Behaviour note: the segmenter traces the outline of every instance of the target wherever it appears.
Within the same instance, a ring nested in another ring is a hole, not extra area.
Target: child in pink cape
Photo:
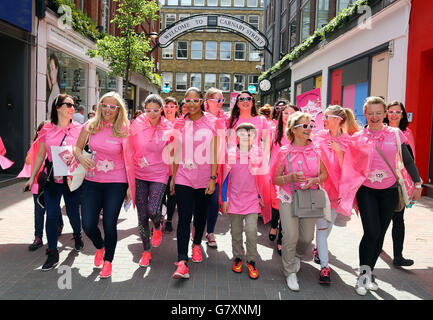
[[[331,221],[321,218],[316,221],[316,245],[313,249],[313,258],[315,262],[321,265],[321,270],[319,276],[319,283],[327,285],[331,283],[328,252],[327,238],[328,238],[338,213],[338,195],[339,185],[341,178],[341,169],[343,162],[345,152],[350,141],[350,136],[359,130],[352,111],[337,105],[332,105],[325,110],[324,117],[324,122],[325,130],[318,131],[314,136],[313,141],[317,147],[321,152],[321,159],[328,171],[328,179],[322,184],[328,194],[331,204]],[[342,215],[351,216],[346,211]]]
[[[253,141],[256,140],[257,130],[253,124],[247,123],[243,123],[237,127],[236,134],[237,146],[229,149],[226,163],[224,166],[224,183],[222,189],[223,211],[226,214],[230,214],[233,256],[234,260],[232,270],[238,273],[242,272],[242,260],[244,253],[242,236],[244,229],[243,224],[245,219],[246,247],[246,264],[250,279],[257,279],[259,275],[256,264],[257,250],[257,221],[259,212],[264,208],[266,199],[261,197],[267,188],[263,188],[263,177],[267,177],[267,170],[263,170],[263,166],[267,166],[267,158],[263,158],[263,153],[257,145],[253,145]],[[270,211],[270,203],[268,202],[267,206]]]

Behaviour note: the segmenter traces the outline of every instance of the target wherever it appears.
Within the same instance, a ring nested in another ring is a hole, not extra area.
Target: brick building
[[[192,86],[198,87],[204,92],[211,87],[216,87],[222,90],[226,101],[224,105],[226,109],[230,106],[230,92],[238,92],[247,89],[249,85],[257,85],[257,80],[261,70],[261,50],[258,50],[244,38],[231,32],[215,29],[205,29],[183,35],[167,47],[161,49],[161,75],[164,83],[169,83],[171,91],[162,97],[173,96],[178,100],[183,99],[186,89]],[[191,15],[204,14],[223,14],[238,18],[253,25],[256,29],[261,30],[263,13],[262,2],[258,0],[163,0],[161,12],[161,20],[162,30],[174,23]],[[259,100],[258,94],[255,101]]]

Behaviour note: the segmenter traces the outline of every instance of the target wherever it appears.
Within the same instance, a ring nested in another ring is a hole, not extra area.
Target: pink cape
[[[134,122],[130,125],[128,138],[124,140],[123,145],[123,149],[128,182],[129,184],[129,188],[134,208],[136,203],[135,165],[134,160],[135,151],[137,146],[135,141],[139,134],[144,130],[152,126],[151,125],[145,113],[134,119]],[[172,132],[172,123],[164,117],[161,117],[161,122],[157,125],[158,130],[165,132],[169,131]]]
[[[411,129],[410,128],[406,128],[406,130],[402,133],[407,137],[409,145],[411,147],[413,154],[414,158],[414,162],[416,160],[415,145],[415,141],[413,133]]]
[[[74,131],[75,131],[77,137],[80,132],[83,125],[77,122],[73,121],[66,128],[62,128],[58,127],[50,122],[46,123],[39,132],[38,137],[32,144],[27,154],[26,160],[23,168],[17,177],[30,177],[33,170],[35,160],[39,150],[41,140],[46,136],[46,134],[54,130],[53,136],[59,134],[63,133],[64,134],[68,132],[68,129]],[[43,164],[37,173],[36,178],[40,172],[43,168]]]
[[[253,146],[250,152],[249,165],[249,169],[251,174],[255,176],[256,186],[264,205],[261,212],[265,224],[271,220],[271,211],[272,207],[271,194],[271,190],[269,176],[269,169],[268,158],[264,152],[257,146]],[[232,164],[236,163],[240,158],[236,151],[237,147],[231,147],[228,151],[225,163],[223,166],[223,177],[222,181],[225,181],[232,167]]]
[[[322,185],[327,192],[331,203],[331,207],[337,211],[338,207],[339,187],[342,173],[342,169],[340,165],[337,153],[328,147],[328,143],[332,138],[327,130],[321,130],[314,135],[313,142],[318,149],[320,149],[321,156],[321,160],[326,168],[328,173],[328,179],[324,181]],[[344,153],[350,143],[350,137],[348,134],[344,134],[337,139]],[[347,212],[343,214],[347,215]]]
[[[350,216],[355,200],[356,194],[358,190],[367,178],[369,173],[373,156],[373,152],[375,151],[374,142],[365,135],[364,130],[354,134],[351,138],[344,157],[339,188],[338,205],[337,211],[345,215]]]
[[[0,167],[4,170],[8,169],[10,167],[15,163],[13,162],[4,156],[6,153],[6,149],[0,136]]]

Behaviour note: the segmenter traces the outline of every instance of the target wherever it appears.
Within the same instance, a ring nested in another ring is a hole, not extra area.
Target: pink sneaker
[[[155,247],[159,247],[161,243],[162,239],[162,234],[161,227],[157,230],[153,230],[152,242],[152,246]]]
[[[151,257],[151,252],[145,251],[147,252],[143,252],[142,257],[139,263],[140,267],[148,267],[150,265]]]
[[[101,248],[103,249],[97,249],[96,252],[94,259],[94,264],[96,267],[100,267],[103,263],[104,262],[103,257],[104,259],[105,248]]]
[[[102,269],[100,273],[100,278],[107,278],[111,277],[112,271],[112,264],[108,261],[104,261],[104,263]]]
[[[192,252],[192,261],[195,262],[202,262],[202,256],[201,249],[200,245],[193,245]]]
[[[187,267],[183,261],[178,262],[174,263],[177,267],[176,271],[173,273],[172,278],[177,279],[189,279],[190,275],[189,276],[189,271]]]

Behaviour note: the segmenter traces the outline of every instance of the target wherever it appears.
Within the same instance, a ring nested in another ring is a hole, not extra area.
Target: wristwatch
[[[211,176],[210,179],[215,180],[218,178],[215,176]]]

